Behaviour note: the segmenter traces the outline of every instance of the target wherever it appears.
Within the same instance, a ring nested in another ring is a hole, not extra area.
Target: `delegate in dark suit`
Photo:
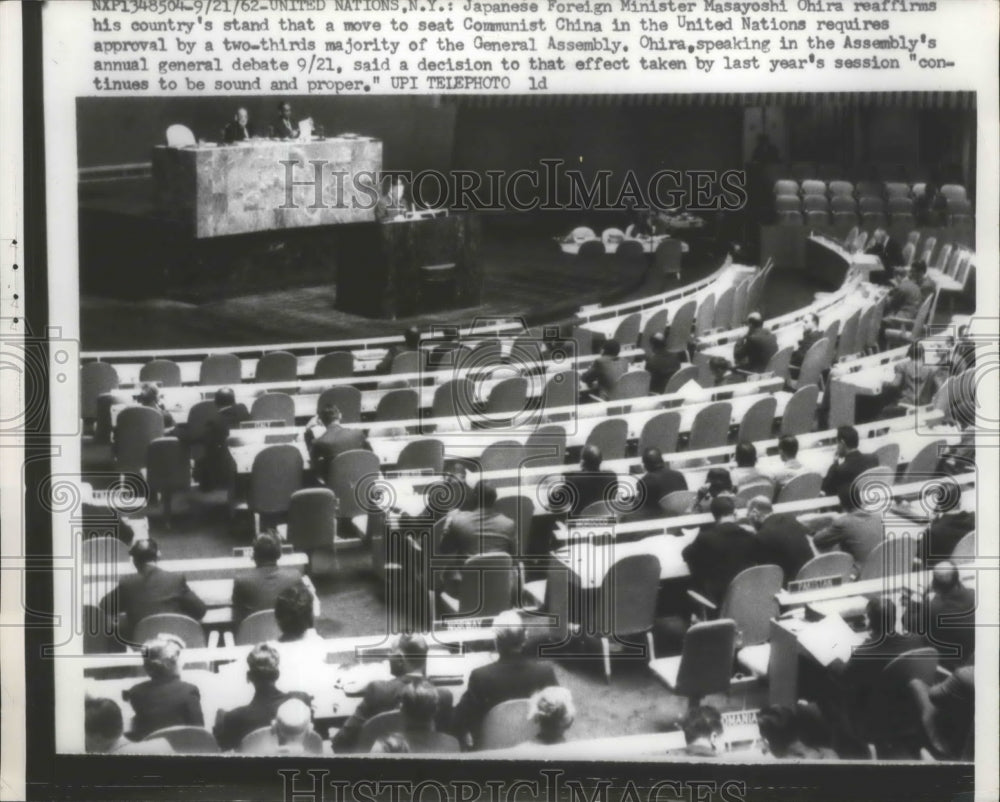
[[[245,141],[250,140],[254,135],[249,123],[241,124],[236,120],[231,120],[225,127],[223,133],[224,142],[229,143]]]
[[[644,514],[654,517],[659,517],[664,515],[658,503],[664,496],[672,492],[688,489],[686,477],[680,472],[664,466],[657,469],[648,471],[638,480],[644,495],[642,510]]]
[[[310,451],[312,467],[318,477],[326,478],[337,456],[349,450],[370,450],[370,446],[362,430],[358,429],[350,429],[334,423],[320,436],[314,440]]]
[[[176,677],[151,679],[132,687],[127,693],[127,699],[131,704],[135,712],[130,736],[135,740],[140,740],[151,733],[166,727],[182,725],[202,726],[204,723],[199,690],[195,685],[182,681]]]
[[[839,550],[849,554],[854,558],[856,567],[860,567],[870,553],[884,538],[883,520],[880,513],[854,510],[836,517],[831,524],[814,535],[813,542],[817,549],[821,551]]]
[[[663,394],[670,378],[679,370],[681,363],[679,354],[663,351],[652,353],[646,358],[644,368],[650,375],[650,394]]]
[[[250,703],[227,712],[221,711],[213,731],[221,750],[238,749],[243,738],[254,730],[272,725],[278,709],[288,699],[298,698],[307,704],[311,704],[311,696],[301,692],[286,693],[271,685],[257,689]]]
[[[925,567],[931,568],[941,561],[950,557],[955,548],[964,536],[976,528],[975,512],[961,511],[953,513],[945,513],[933,521],[923,539],[923,554]]]
[[[426,678],[421,674],[410,673],[390,680],[381,680],[369,683],[364,692],[364,697],[354,713],[337,732],[332,741],[334,751],[338,753],[349,753],[355,748],[364,723],[372,717],[380,713],[394,710],[399,707],[401,693],[408,684],[423,682]],[[438,707],[435,719],[435,727],[438,732],[446,732],[450,729],[453,701],[452,693],[444,688],[437,688],[438,696]]]
[[[602,399],[607,400],[616,383],[628,371],[628,362],[622,358],[604,355],[597,358],[588,370],[582,374],[581,379],[587,386],[591,387],[593,393]]]
[[[275,600],[285,590],[302,582],[302,575],[297,568],[270,565],[254,567],[234,579],[232,598],[233,626],[238,626],[243,619],[254,612],[273,609]]]
[[[219,408],[217,417],[208,424],[203,442],[205,453],[196,466],[195,477],[203,491],[230,487],[235,479],[236,466],[227,444],[230,433],[233,429],[238,429],[241,423],[250,419],[250,414],[244,404],[232,402]],[[228,391],[228,395],[232,400],[232,391]],[[220,403],[218,396],[215,404]]]
[[[753,373],[759,373],[765,371],[771,358],[779,350],[775,335],[766,328],[762,327],[750,330],[747,335],[736,343],[734,347],[734,358],[737,367]]]
[[[439,554],[453,554],[467,557],[492,552],[514,553],[516,526],[514,521],[502,514],[491,510],[479,510],[475,511],[460,511],[454,514],[447,523],[439,548]]]
[[[180,613],[200,621],[206,611],[206,605],[189,587],[183,574],[176,574],[164,570],[155,565],[148,565],[141,572],[122,577],[117,586],[100,601],[100,609],[108,615],[125,614],[125,626],[118,631],[127,640],[137,623],[147,616],[163,613]]]
[[[861,473],[870,468],[876,467],[879,463],[876,455],[863,453],[857,450],[851,450],[842,459],[834,461],[822,482],[821,489],[825,495],[840,496],[850,491],[851,484]]]
[[[778,565],[783,569],[785,582],[794,580],[802,566],[814,556],[807,538],[807,529],[790,513],[769,514],[757,531],[757,538],[760,548],[759,558],[761,563]]]
[[[976,607],[976,595],[974,590],[963,585],[952,561],[942,561],[933,569],[931,593],[923,601],[910,601],[903,623],[910,631],[926,632],[928,643],[939,651],[941,665],[951,670],[970,661],[974,655],[976,643],[975,611]]]
[[[682,556],[689,568],[694,583],[713,601],[720,600],[734,577],[742,571],[759,563],[759,547],[754,535],[733,521],[721,521],[703,528],[692,543],[683,549]]]
[[[455,730],[461,734],[470,733],[476,736],[486,714],[496,705],[509,700],[527,698],[541,689],[559,684],[552,665],[548,662],[520,654],[502,654],[496,662],[474,669],[470,674],[468,688],[456,707],[455,715],[456,721]]]
[[[568,514],[577,515],[591,503],[604,499],[606,493],[610,495],[617,484],[617,476],[614,472],[604,470],[590,471],[581,471],[562,474],[564,482],[572,488],[574,502]]]

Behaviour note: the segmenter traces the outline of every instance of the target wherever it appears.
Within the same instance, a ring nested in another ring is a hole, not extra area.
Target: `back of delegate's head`
[[[271,566],[276,565],[281,556],[281,552],[282,548],[280,539],[274,532],[266,531],[258,535],[253,544],[253,560],[257,566]]]
[[[710,512],[716,521],[735,515],[736,506],[734,497],[730,495],[718,495],[711,500],[710,505]]]
[[[616,339],[608,339],[603,345],[601,350],[603,355],[614,358],[619,356],[621,351],[621,345]]]
[[[254,647],[247,656],[247,664],[248,668],[247,675],[248,681],[254,684],[274,684],[280,676],[280,656],[276,648],[269,643],[260,643]]]
[[[757,722],[761,737],[767,744],[772,754],[778,757],[784,756],[791,745],[797,739],[795,715],[793,709],[783,705],[770,705],[760,710],[757,717]]]
[[[498,652],[502,655],[517,654],[521,653],[525,644],[527,634],[525,624],[519,613],[515,610],[508,610],[497,615],[493,622],[493,632]]]
[[[273,726],[273,731],[278,740],[279,744],[283,745],[292,742],[302,742],[311,728],[312,714],[309,706],[299,698],[292,698],[282,703],[276,711]]]
[[[144,668],[151,679],[158,680],[179,676],[179,660],[184,647],[183,641],[176,636],[169,634],[161,634],[156,637],[146,641],[143,645],[142,650]]]
[[[789,459],[793,459],[797,456],[799,449],[799,444],[797,438],[793,435],[783,435],[778,442],[779,455],[783,458]]]
[[[306,632],[314,626],[313,607],[313,596],[305,586],[297,584],[287,588],[279,594],[275,602],[274,609],[275,618],[282,635],[282,640],[295,640],[301,638]]]
[[[107,752],[121,738],[124,729],[123,718],[120,706],[112,699],[86,697],[85,702],[85,747],[87,752]]]
[[[428,646],[426,639],[421,634],[403,633],[398,638],[393,647],[393,653],[390,663],[394,674],[397,675],[414,672],[424,673],[426,669]]]
[[[643,452],[642,459],[643,466],[646,471],[653,471],[658,470],[664,467],[664,462],[661,451],[654,447],[650,447]]]
[[[159,548],[157,542],[151,538],[135,541],[129,549],[129,553],[136,568],[139,569],[151,563],[157,562],[159,555]]]
[[[737,444],[735,451],[735,462],[738,467],[755,467],[757,460],[757,451],[753,443],[746,441],[742,441]]]
[[[681,728],[684,733],[685,740],[689,745],[700,739],[722,734],[723,728],[720,712],[715,708],[710,706],[699,706],[688,711],[681,722]]]
[[[544,736],[554,736],[560,734],[570,727],[575,719],[575,708],[571,691],[561,686],[549,686],[533,694],[529,699],[528,719],[536,723]]]
[[[429,681],[423,681],[407,683],[400,694],[400,706],[402,715],[408,729],[423,729],[432,727],[438,704],[438,694],[436,689]]]

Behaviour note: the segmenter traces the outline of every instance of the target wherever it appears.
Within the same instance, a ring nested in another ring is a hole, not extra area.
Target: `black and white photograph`
[[[24,247],[43,246],[42,311],[21,301],[24,343],[38,342],[40,368],[23,370],[22,447],[47,454],[14,466],[24,534],[4,542],[5,566],[24,574],[4,598],[24,620],[21,691],[27,730],[24,798],[361,799],[996,799],[997,239],[996,212],[997,99],[978,78],[957,89],[883,76],[934,59],[900,33],[906,51],[853,66],[851,36],[872,37],[878,25],[822,22],[840,3],[547,3],[452,4],[363,14],[384,32],[366,39],[328,4],[192,3],[95,3],[82,16],[94,24],[65,64],[43,46],[45,102],[24,120],[24,183],[42,151],[42,201],[26,190]],[[628,69],[660,70],[638,53],[675,51],[688,68],[762,71],[759,83],[730,75],[629,86]],[[773,68],[786,36],[746,34],[748,15],[774,11],[763,31],[832,31]],[[837,55],[838,77],[783,85],[768,71],[813,69]],[[80,51],[94,91],[50,89]],[[164,52],[130,53],[125,31],[192,59],[166,63]],[[618,92],[585,76],[619,69]],[[48,398],[37,422],[29,416],[33,391]],[[129,85],[140,72],[162,76],[147,86]],[[17,281],[38,281],[29,257]],[[205,44],[227,32],[221,58]]]

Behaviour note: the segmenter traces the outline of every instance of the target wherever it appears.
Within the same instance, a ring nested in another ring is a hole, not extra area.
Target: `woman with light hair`
[[[135,713],[130,735],[133,740],[141,740],[151,733],[166,727],[182,725],[203,726],[204,722],[199,690],[195,685],[180,680],[179,663],[184,644],[178,637],[168,634],[162,634],[144,643],[142,652],[144,668],[150,679],[133,687],[126,692],[125,697],[131,704]]]
[[[558,686],[549,686],[530,696],[528,710],[528,719],[538,725],[539,734],[528,742],[536,744],[551,744],[566,742],[565,734],[575,719],[575,710],[571,692],[566,688]]]

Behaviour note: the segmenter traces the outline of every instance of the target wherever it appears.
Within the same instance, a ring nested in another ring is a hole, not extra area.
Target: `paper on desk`
[[[688,380],[676,393],[685,399],[703,398],[704,394],[702,386],[693,380]]]
[[[857,635],[839,615],[830,615],[801,629],[798,634],[799,644],[807,651],[824,667],[829,666],[834,660],[839,659],[845,663],[850,659],[853,647],[857,644]]]

